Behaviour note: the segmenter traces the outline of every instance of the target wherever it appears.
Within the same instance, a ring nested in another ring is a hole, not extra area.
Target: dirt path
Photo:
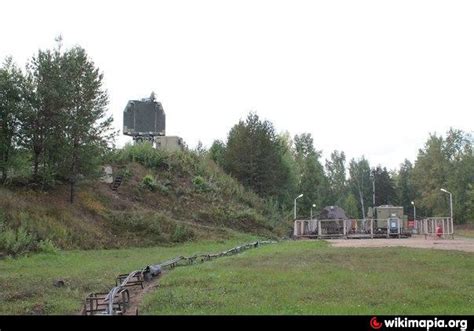
[[[139,305],[143,299],[144,295],[151,291],[155,290],[159,285],[159,280],[163,274],[160,274],[160,276],[155,278],[148,282],[144,282],[144,289],[138,286],[130,290],[130,297],[129,306],[124,314],[125,315],[139,315],[139,308],[138,310]]]
[[[459,250],[469,252],[474,252],[474,239],[455,236],[455,239],[437,239],[429,238],[425,239],[424,236],[414,236],[414,237],[403,239],[353,239],[349,240],[345,239],[333,239],[327,240],[333,247],[400,247],[425,248],[447,250]]]

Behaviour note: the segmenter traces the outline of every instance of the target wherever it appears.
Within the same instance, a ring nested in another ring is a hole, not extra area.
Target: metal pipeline
[[[130,280],[140,274],[146,282],[161,274],[163,268],[173,268],[183,261],[188,261],[188,265],[192,263],[198,258],[201,258],[201,261],[209,260],[213,258],[232,255],[239,253],[244,250],[251,248],[256,248],[261,245],[277,243],[274,241],[257,241],[254,242],[235,247],[219,253],[213,254],[207,254],[195,255],[188,257],[180,256],[163,262],[158,264],[145,266],[143,269],[134,271],[128,274],[128,275],[119,285],[112,288],[103,301],[108,303],[103,314],[106,315],[114,315],[119,312],[114,306],[114,298],[126,289],[127,284]]]

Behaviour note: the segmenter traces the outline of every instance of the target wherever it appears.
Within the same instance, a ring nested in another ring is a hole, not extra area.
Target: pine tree
[[[211,146],[209,150],[209,157],[217,164],[221,166],[223,166],[224,161],[223,159],[225,151],[226,146],[225,145],[221,140],[215,140]]]
[[[252,189],[258,194],[264,197],[278,197],[282,194],[281,189],[288,180],[289,177],[288,170],[285,166],[282,158],[283,152],[282,147],[274,130],[273,124],[268,121],[261,121],[256,114],[250,113],[245,122],[241,121],[230,130],[228,137],[226,147],[223,157],[223,164],[226,171],[235,177],[244,185]]]
[[[372,175],[375,182],[375,206],[386,205],[398,205],[398,198],[396,194],[395,185],[391,175],[389,173],[385,167],[378,166],[372,170]]]
[[[108,99],[107,93],[103,87],[103,76],[88,57],[84,49],[79,46],[62,52],[61,39],[57,39],[59,45],[53,50],[39,51],[29,64],[29,71],[34,91],[34,106],[27,117],[25,132],[29,138],[26,143],[32,151],[33,159],[34,178],[41,180],[43,188],[52,185],[57,181],[67,181],[70,186],[70,202],[74,202],[74,189],[80,178],[86,178],[96,175],[103,154],[107,149],[115,134],[111,131],[112,117],[107,117],[106,110]]]

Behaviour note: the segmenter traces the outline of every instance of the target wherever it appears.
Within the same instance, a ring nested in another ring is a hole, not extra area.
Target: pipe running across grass
[[[104,298],[101,306],[105,306],[99,314],[106,315],[116,315],[123,314],[128,303],[129,297],[129,293],[126,287],[145,281],[150,281],[154,278],[160,275],[163,269],[171,269],[177,266],[184,265],[191,265],[197,261],[204,262],[215,258],[237,254],[251,248],[256,248],[261,245],[277,243],[274,241],[256,241],[250,243],[244,244],[219,253],[194,255],[189,257],[181,256],[153,265],[148,265],[141,269],[130,272],[119,284],[111,289]],[[91,303],[91,309],[87,311],[87,300],[93,298],[95,301],[97,297],[96,294],[92,294],[86,299],[86,303],[84,306],[84,314],[97,312],[101,311],[98,308],[99,304],[96,302],[96,309],[93,309]],[[122,302],[117,304],[115,301],[117,297],[120,301],[120,294],[122,294]]]

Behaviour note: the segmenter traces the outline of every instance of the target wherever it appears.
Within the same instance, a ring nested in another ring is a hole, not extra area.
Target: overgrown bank
[[[184,151],[171,153],[154,149],[150,144],[127,146],[108,156],[107,162],[112,166],[115,176],[123,176],[123,181],[117,191],[112,191],[110,185],[97,179],[83,182],[78,188],[75,204],[67,202],[68,187],[61,184],[46,192],[34,190],[27,185],[0,189],[0,251],[4,254],[15,254],[38,250],[54,251],[55,247],[69,249],[113,248],[120,247],[162,245],[201,239],[230,239],[239,231],[269,237],[286,235],[289,229],[277,207],[263,200],[223,172],[213,161],[192,151]]]

